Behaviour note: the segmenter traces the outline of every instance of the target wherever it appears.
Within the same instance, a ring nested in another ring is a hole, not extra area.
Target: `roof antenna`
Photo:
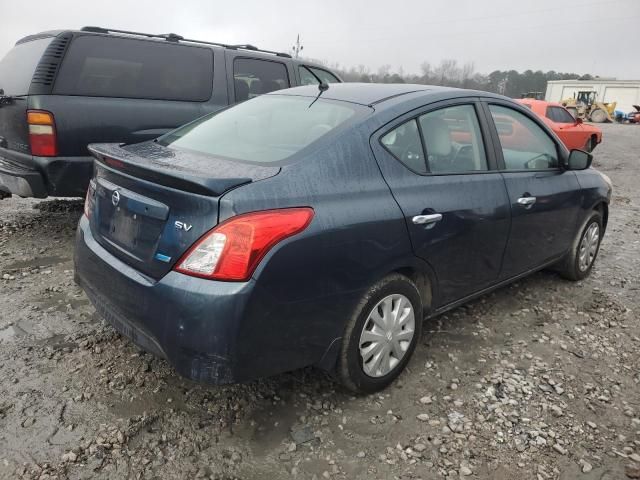
[[[304,67],[318,82],[318,86],[319,92],[318,94],[311,104],[310,104],[308,108],[312,108],[311,107],[319,98],[325,91],[329,89],[329,85],[310,69],[308,67],[304,66]]]

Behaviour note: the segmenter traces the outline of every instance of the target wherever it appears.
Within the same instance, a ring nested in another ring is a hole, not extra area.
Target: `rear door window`
[[[423,174],[427,173],[426,164],[424,159],[423,148],[417,123],[415,118],[395,128],[383,136],[380,140],[383,146],[397,159],[412,171],[419,174]]]
[[[80,36],[73,41],[65,57],[54,87],[54,94],[87,96],[156,99],[201,102],[208,100],[212,94],[213,71],[213,51],[208,48],[197,47],[134,39],[97,36]]]
[[[235,101],[240,102],[257,96],[266,93],[290,87],[290,82],[287,70],[286,65],[280,62],[248,58],[235,58],[233,65],[234,84],[235,94]]]
[[[28,93],[35,70],[45,50],[52,40],[52,37],[47,37],[19,44],[9,51],[5,57],[0,62],[0,89],[3,89],[5,95],[25,95]]]
[[[433,111],[421,116],[419,121],[426,151],[428,168],[431,173],[461,173],[488,170],[488,166],[478,119],[473,105],[459,105]]]

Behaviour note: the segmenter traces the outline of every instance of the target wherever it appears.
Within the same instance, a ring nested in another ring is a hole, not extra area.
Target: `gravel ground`
[[[604,144],[596,148],[596,165],[613,179],[614,191],[607,234],[591,278],[577,284],[544,271],[429,322],[409,367],[398,382],[378,395],[354,397],[311,368],[248,384],[225,387],[206,387],[183,380],[164,362],[142,352],[102,323],[73,279],[72,251],[75,226],[83,208],[80,201],[7,199],[0,202],[0,477],[25,479],[226,478],[376,478],[595,479],[640,478],[640,338],[638,285],[640,213],[640,126],[604,125]]]

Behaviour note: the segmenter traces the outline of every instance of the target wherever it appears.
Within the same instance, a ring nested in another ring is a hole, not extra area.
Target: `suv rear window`
[[[169,133],[159,139],[160,144],[174,148],[191,150],[216,156],[259,163],[270,163],[282,160],[296,153],[344,123],[356,113],[355,105],[328,100],[281,95],[264,95],[242,103],[218,113],[206,116]]]
[[[7,54],[0,62],[0,89],[3,89],[6,95],[27,95],[35,70],[43,54],[47,47],[52,41],[52,37],[47,37],[22,43],[17,45],[11,50]]]
[[[174,100],[183,101],[207,101],[212,94],[213,69],[213,54],[212,49],[133,39],[96,36],[80,36],[73,41],[64,59],[54,87],[54,94],[88,96]]]

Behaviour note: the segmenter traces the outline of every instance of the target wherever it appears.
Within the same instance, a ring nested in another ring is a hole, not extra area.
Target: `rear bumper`
[[[29,197],[44,198],[48,196],[42,176],[38,171],[32,170],[10,161],[0,155],[0,190],[23,197]]]
[[[171,271],[159,280],[149,278],[123,262],[102,247],[92,235],[88,219],[82,215],[77,230],[74,257],[76,282],[82,287],[100,315],[125,336],[144,349],[168,360],[179,374],[196,381],[213,384],[237,383],[277,374],[312,365],[331,371],[338,356],[344,323],[361,297],[362,292],[356,291],[327,297],[296,299],[275,277],[268,280],[252,279],[246,283],[215,281],[192,277]]]
[[[192,380],[215,384],[235,383],[251,379],[251,364],[239,364],[238,343],[238,332],[242,316],[253,286],[253,281],[245,283],[217,282],[186,276],[173,271],[158,281],[144,276],[112,255],[96,242],[91,233],[88,220],[83,215],[78,226],[74,258],[76,282],[82,287],[100,315],[118,331],[142,348],[156,355],[167,359],[180,374]]]
[[[93,171],[93,157],[36,157],[26,154],[0,148],[0,189],[24,197],[44,198],[48,196],[75,197],[80,197],[84,196]]]

